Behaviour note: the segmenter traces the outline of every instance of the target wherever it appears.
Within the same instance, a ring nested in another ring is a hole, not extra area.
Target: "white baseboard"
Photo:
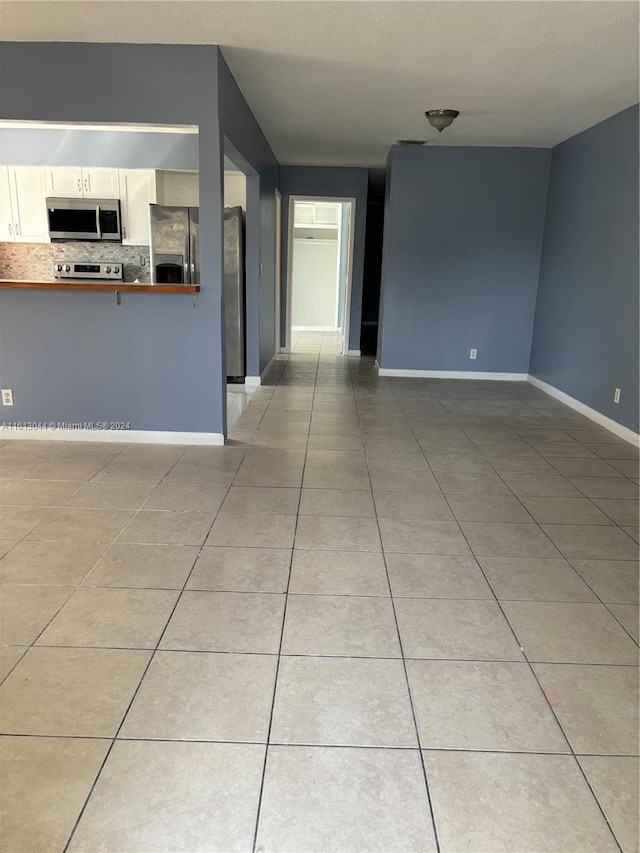
[[[0,428],[0,441],[17,439],[22,440],[44,440],[80,442],[95,442],[135,444],[159,444],[224,446],[224,437],[222,433],[184,432],[143,430],[60,429],[41,427],[40,428],[20,429]]]
[[[359,357],[361,356],[361,350],[359,349],[355,349],[351,350],[348,350],[347,353],[348,356]]]
[[[381,368],[376,359],[376,366],[380,376],[386,377],[407,378],[461,379],[468,380],[511,381],[526,381],[529,374],[523,373],[491,372],[471,371],[418,370],[416,369],[399,369]]]
[[[274,354],[262,372],[260,376],[245,376],[245,390],[250,393],[260,387],[264,381],[268,372],[276,360],[277,354]]]
[[[305,332],[303,331],[316,332],[332,332],[336,333],[340,331],[340,329],[333,326],[316,326],[307,325],[303,326],[293,326],[291,330],[295,332],[298,331]]]
[[[640,446],[640,436],[631,430],[567,394],[555,387],[529,374],[528,382],[554,398],[625,440],[636,446]]]

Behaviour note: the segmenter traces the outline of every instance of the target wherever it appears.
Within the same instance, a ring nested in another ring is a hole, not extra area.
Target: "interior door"
[[[352,241],[351,229],[353,224],[352,217],[354,204],[350,202],[342,205],[344,213],[341,218],[342,223],[341,234],[341,239],[346,247],[345,258],[344,280],[342,292],[343,305],[342,308],[342,322],[341,353],[348,356],[349,346],[350,303],[351,287]]]

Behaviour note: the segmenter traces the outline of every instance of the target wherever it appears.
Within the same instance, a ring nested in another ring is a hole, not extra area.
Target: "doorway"
[[[347,356],[349,349],[349,314],[355,214],[355,198],[336,198],[291,196],[289,200],[288,219],[286,350],[291,351],[293,340],[301,334],[329,334],[337,340],[340,353]]]

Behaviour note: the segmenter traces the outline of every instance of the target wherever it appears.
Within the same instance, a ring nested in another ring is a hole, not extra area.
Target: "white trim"
[[[276,360],[276,354],[274,354],[262,372],[260,376],[245,376],[245,390],[250,393],[260,387],[266,377],[266,375]]]
[[[282,195],[276,187],[274,200],[275,206],[275,243],[274,266],[274,279],[275,285],[274,290],[275,302],[274,309],[275,313],[274,334],[274,350],[277,355],[281,350],[281,319],[280,315],[281,309],[282,278],[281,271],[282,243]]]
[[[318,332],[331,332],[338,333],[340,330],[340,328],[334,325],[330,326],[329,325],[323,326],[303,325],[305,326],[292,326],[292,331],[298,331],[305,332],[303,331]]]
[[[526,381],[529,375],[524,373],[465,371],[426,370],[408,369],[399,369],[381,368],[376,361],[376,365],[380,376],[386,377],[409,378],[463,379],[468,380],[511,381]]]
[[[360,348],[355,350],[348,350],[347,354],[348,356],[359,357],[361,356],[361,352]]]
[[[623,439],[636,446],[640,446],[640,436],[631,430],[567,394],[555,387],[530,374],[527,378],[529,383],[571,408]]]
[[[59,429],[43,427],[25,429],[18,429],[0,428],[0,441],[16,439],[23,440],[43,440],[85,442],[99,442],[133,444],[145,443],[152,444],[199,445],[224,446],[224,435],[220,433],[189,432],[142,430]]]

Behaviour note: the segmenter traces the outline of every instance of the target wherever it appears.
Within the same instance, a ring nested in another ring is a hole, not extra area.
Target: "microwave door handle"
[[[100,206],[96,204],[96,234],[99,240],[100,237],[101,239],[100,217]]]

